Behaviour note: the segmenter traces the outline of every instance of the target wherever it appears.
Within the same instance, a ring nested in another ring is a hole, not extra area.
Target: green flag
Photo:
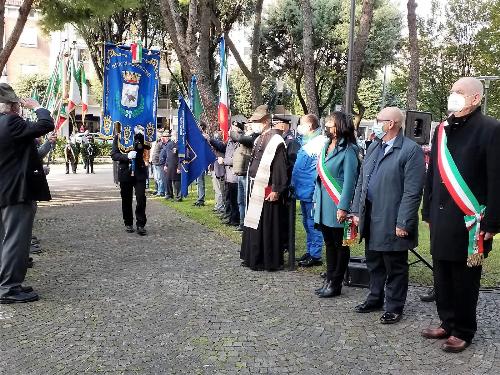
[[[196,80],[196,76],[192,76],[190,92],[191,96],[190,100],[191,102],[191,110],[198,124],[199,124],[201,116],[204,111],[203,105],[201,99],[200,94],[198,90]]]

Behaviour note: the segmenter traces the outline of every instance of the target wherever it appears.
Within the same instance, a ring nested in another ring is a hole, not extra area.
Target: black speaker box
[[[431,113],[426,112],[412,111],[406,111],[405,136],[413,140],[420,145],[425,145],[430,143],[430,137],[432,117]]]
[[[370,280],[365,257],[351,257],[344,277],[344,285],[349,286],[368,288],[369,286],[369,280]]]

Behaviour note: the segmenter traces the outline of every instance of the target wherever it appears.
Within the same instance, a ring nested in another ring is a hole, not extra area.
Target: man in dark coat
[[[448,103],[448,109],[451,114],[443,124],[437,127],[433,139],[429,165],[424,194],[423,220],[429,223],[431,235],[431,250],[434,268],[434,281],[437,309],[441,322],[440,327],[427,329],[422,332],[423,337],[436,339],[447,338],[441,349],[450,352],[460,352],[469,345],[477,329],[476,312],[480,284],[482,258],[487,256],[492,247],[493,236],[500,231],[500,122],[481,113],[480,105],[483,94],[483,85],[475,78],[467,77],[459,80],[453,85]],[[469,243],[469,232],[466,227],[464,214],[457,201],[458,196],[449,192],[450,174],[445,172],[443,155],[444,147],[447,147],[459,173],[477,202],[486,209],[476,217],[476,224],[470,227],[471,232],[478,228],[478,239],[484,239],[483,253],[469,253],[469,249],[476,251],[478,243],[472,235],[473,242]],[[445,136],[446,141],[445,146],[440,141]]]
[[[135,189],[136,203],[136,221],[137,233],[142,236],[147,234],[145,227],[147,221],[146,214],[146,197],[145,193],[146,185],[146,180],[148,175],[147,168],[144,161],[144,149],[151,147],[144,144],[144,135],[137,125],[134,129],[134,140],[133,149],[127,153],[122,153],[119,148],[119,142],[120,132],[114,138],[111,156],[113,160],[119,162],[118,169],[118,180],[120,184],[120,192],[122,200],[122,213],[126,231],[129,233],[134,233],[133,222],[134,217],[132,207],[133,193]],[[132,170],[133,160],[135,160],[135,170]]]
[[[0,90],[0,265],[0,303],[4,304],[37,301],[38,296],[31,287],[22,287],[27,271],[27,266],[35,209],[35,202],[41,200],[47,201],[51,199],[50,193],[41,161],[38,155],[35,139],[48,133],[54,129],[54,123],[49,112],[32,99],[20,100],[8,84],[0,83]],[[37,122],[26,121],[19,116],[20,108],[20,103],[27,108],[34,110],[37,116]]]
[[[249,121],[253,122],[254,133],[261,133],[255,141],[250,160],[248,172],[249,186],[249,201],[245,218],[240,255],[243,266],[249,267],[253,270],[265,270],[272,271],[281,269],[283,265],[283,253],[281,232],[284,220],[282,216],[284,203],[283,194],[287,188],[288,179],[287,170],[286,147],[280,131],[272,129],[270,116],[266,104],[258,107]]]
[[[365,302],[355,307],[355,312],[364,313],[379,310],[385,305],[385,312],[379,320],[384,324],[396,323],[401,319],[406,299],[408,287],[408,250],[416,247],[418,243],[418,210],[421,200],[425,169],[424,157],[421,147],[408,138],[404,137],[402,130],[403,115],[399,109],[394,107],[386,107],[377,115],[374,131],[378,140],[370,145],[361,168],[351,212],[355,215],[354,220],[358,222],[361,238],[365,238],[365,250],[367,266],[370,276],[370,292]]]
[[[171,187],[173,184],[173,196],[177,202],[182,201],[181,192],[181,166],[178,154],[178,141],[174,141],[164,147],[166,147],[166,161],[164,169],[166,176],[166,180],[167,186],[166,191],[172,191]],[[166,196],[167,200],[169,198]]]

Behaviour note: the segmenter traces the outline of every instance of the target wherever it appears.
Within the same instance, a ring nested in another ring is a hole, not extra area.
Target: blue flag
[[[178,114],[178,139],[179,157],[182,143],[184,150],[184,156],[182,161],[181,178],[181,193],[183,197],[188,196],[188,186],[204,172],[210,164],[214,162],[216,158],[208,142],[202,134],[193,115],[184,99],[180,96],[179,100],[180,104]]]
[[[160,52],[143,49],[143,58],[138,62],[133,62],[130,46],[119,46],[107,43],[105,46],[104,57],[103,104],[103,117],[101,127],[101,133],[108,138],[113,137],[113,130],[118,123],[121,127],[119,147],[121,152],[127,152],[133,150],[134,144],[134,127],[141,126],[144,133],[145,143],[149,144],[156,140],[157,112],[160,56]]]

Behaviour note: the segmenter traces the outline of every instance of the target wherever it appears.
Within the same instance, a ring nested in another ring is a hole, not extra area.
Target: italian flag
[[[82,64],[81,71],[81,85],[82,93],[81,97],[82,109],[82,122],[85,122],[85,116],[87,112],[88,108],[88,86],[85,71],[83,66]]]
[[[69,120],[68,113],[66,107],[68,107],[64,104],[61,104],[60,110],[57,119],[55,126],[55,132],[59,132],[64,125],[69,124]]]
[[[224,141],[227,141],[229,137],[229,108],[228,85],[227,64],[227,60],[225,48],[225,40],[223,35],[220,41],[220,63],[221,67],[220,74],[220,92],[218,112],[218,120],[221,132],[222,132]]]
[[[136,42],[138,43],[132,43],[130,48],[131,48],[132,59],[132,63],[140,63],[142,62],[143,54],[142,42],[140,41]]]
[[[68,113],[69,113],[75,110],[76,106],[80,104],[82,100],[80,92],[80,88],[78,84],[75,66],[73,60],[71,60],[71,65],[70,84],[68,102]]]

